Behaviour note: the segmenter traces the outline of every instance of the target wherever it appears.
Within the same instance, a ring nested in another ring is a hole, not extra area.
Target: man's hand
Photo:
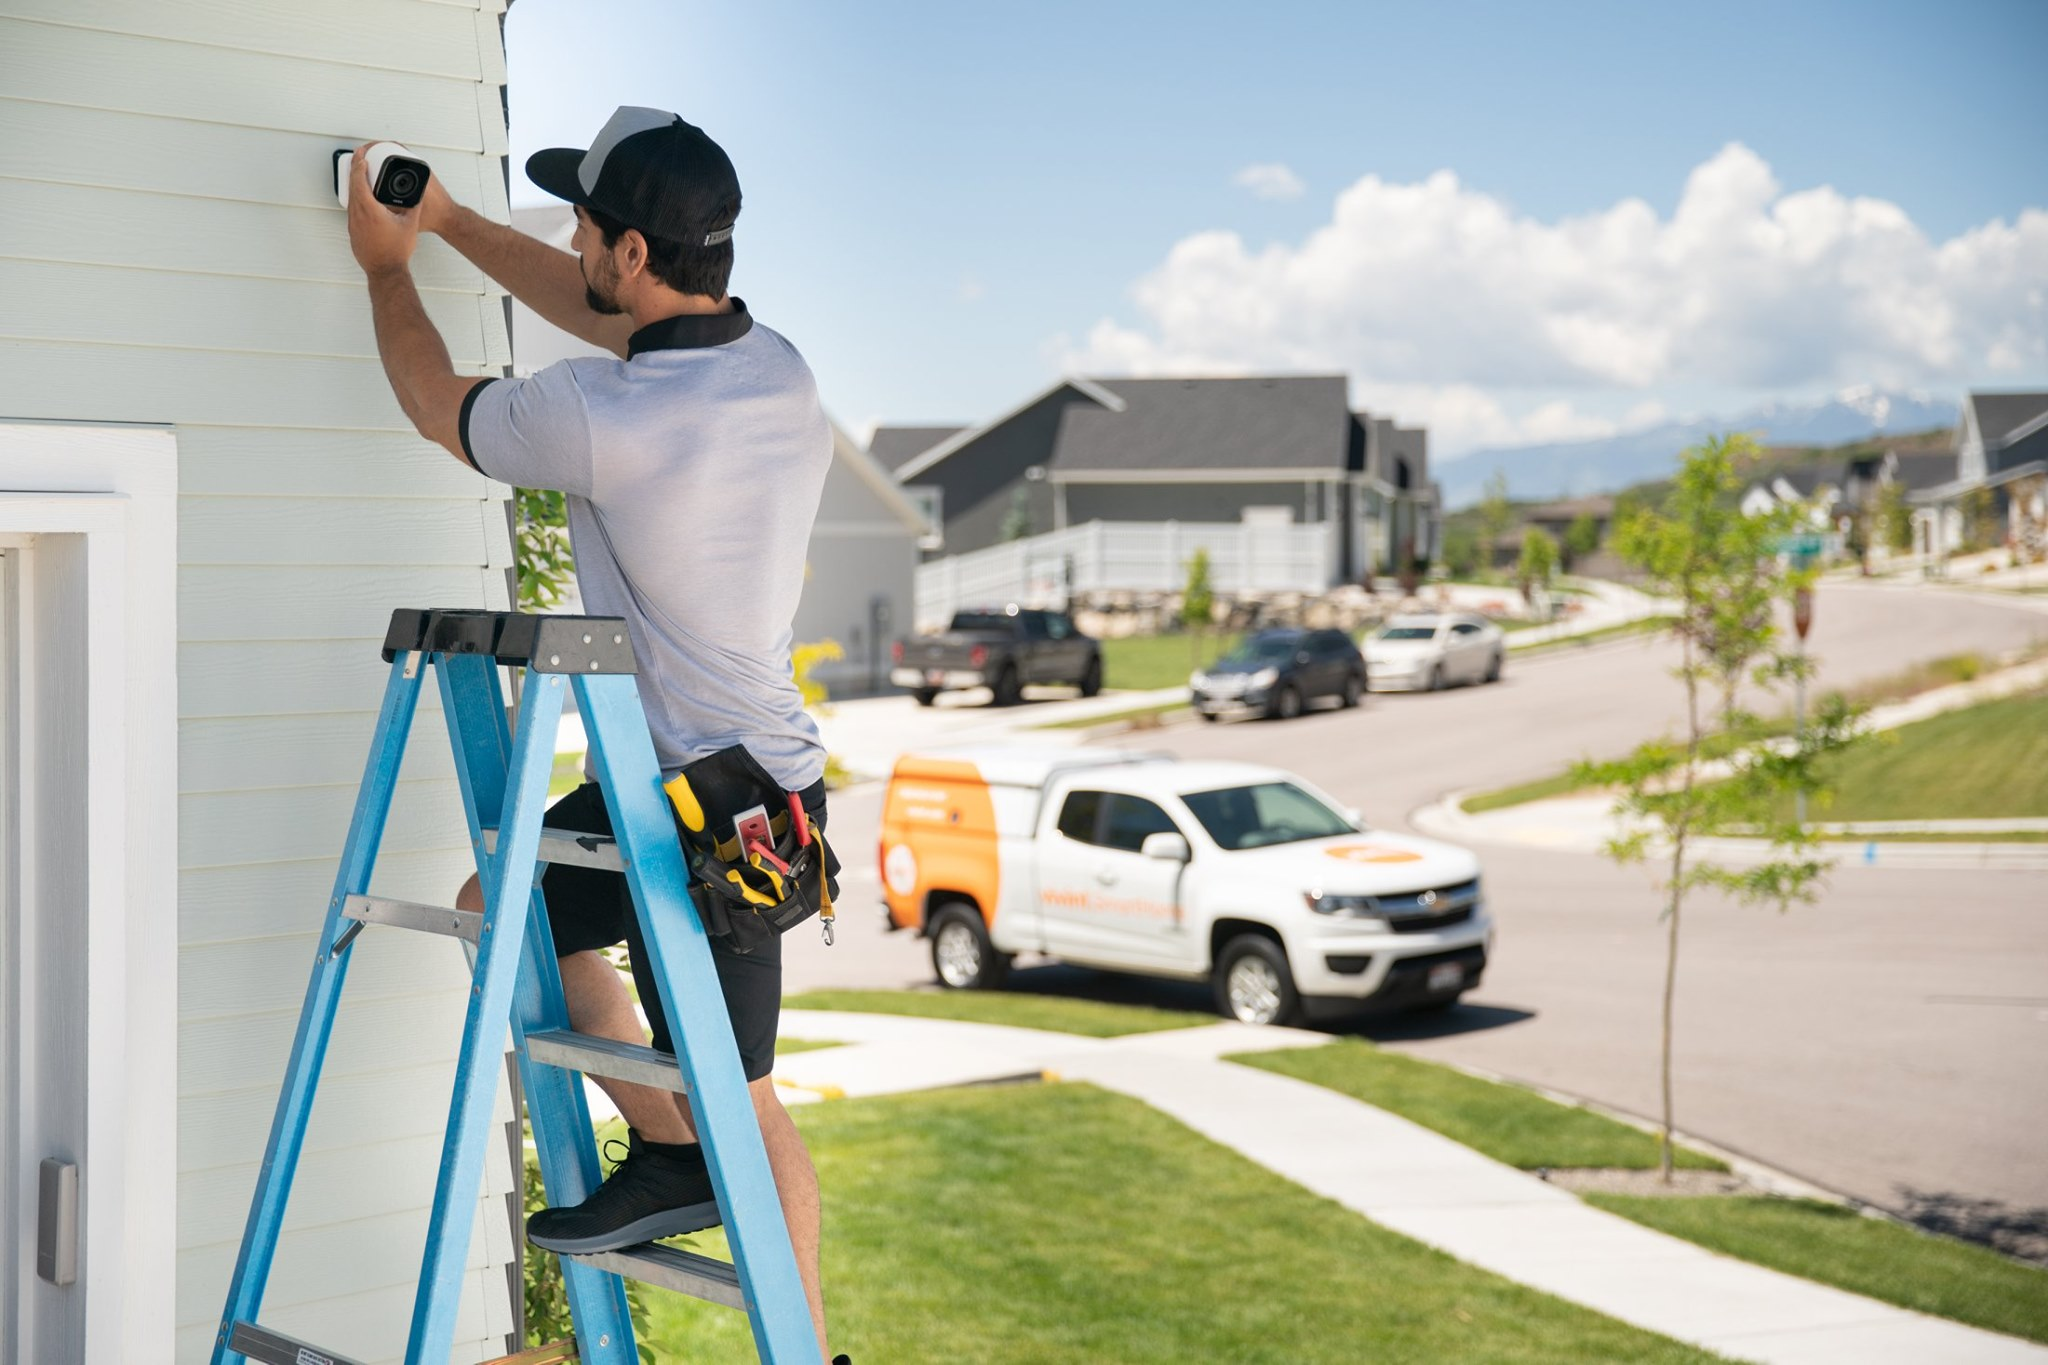
[[[371,276],[407,267],[416,245],[420,223],[418,210],[394,210],[374,199],[367,175],[366,152],[371,142],[357,147],[352,160],[351,183],[347,216],[351,248],[357,262]]]
[[[429,175],[420,201],[411,214],[416,219],[419,231],[444,236],[459,209],[445,188],[439,176]]]

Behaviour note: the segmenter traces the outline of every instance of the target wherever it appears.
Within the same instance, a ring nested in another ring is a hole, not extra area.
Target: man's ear
[[[649,250],[645,236],[638,229],[628,228],[620,240],[619,246],[623,248],[622,277],[629,278],[640,273],[647,265],[649,258]]]

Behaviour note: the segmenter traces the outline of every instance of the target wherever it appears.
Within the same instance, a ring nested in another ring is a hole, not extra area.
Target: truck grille
[[[1386,920],[1390,929],[1398,933],[1426,932],[1464,922],[1472,918],[1479,902],[1479,882],[1474,879],[1448,886],[1415,892],[1373,897],[1371,914]]]

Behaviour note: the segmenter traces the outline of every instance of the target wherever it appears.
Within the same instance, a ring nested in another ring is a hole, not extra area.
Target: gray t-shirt
[[[825,753],[791,674],[791,625],[805,578],[807,546],[832,456],[830,432],[809,367],[787,339],[755,322],[737,298],[731,314],[676,317],[635,331],[626,358],[566,358],[526,378],[477,385],[464,402],[460,425],[463,447],[480,470],[505,484],[564,491],[581,595],[587,613],[625,619],[638,662],[638,689],[664,775],[718,749],[743,743],[782,786],[799,791],[823,776]]]

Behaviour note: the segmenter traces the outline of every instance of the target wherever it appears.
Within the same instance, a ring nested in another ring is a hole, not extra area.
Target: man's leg
[[[821,1357],[829,1359],[819,1266],[820,1230],[820,1196],[815,1167],[800,1134],[780,1100],[771,1077],[762,1079],[749,1086],[801,1278],[804,1284],[820,1347]]]
[[[648,1038],[616,968],[598,951],[580,951],[558,959],[571,1025],[577,1032],[644,1046]],[[592,1077],[634,1129],[648,1140],[661,1143],[694,1143],[694,1132],[677,1111],[682,1097],[670,1092],[603,1077]],[[457,909],[481,911],[483,903],[477,877],[472,876],[457,895]]]

